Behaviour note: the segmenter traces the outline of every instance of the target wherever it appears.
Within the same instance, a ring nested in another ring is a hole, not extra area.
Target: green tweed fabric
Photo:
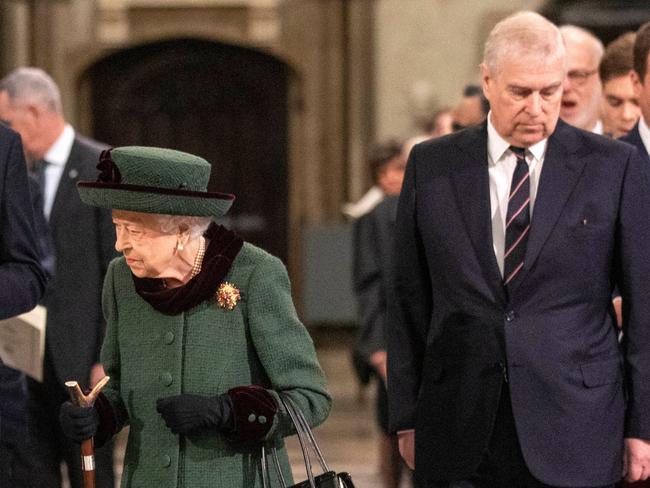
[[[119,172],[119,182],[111,179],[94,182],[82,181],[77,185],[81,200],[86,204],[106,208],[142,212],[175,215],[206,216],[224,216],[232,204],[234,196],[207,191],[212,166],[203,158],[184,152],[163,148],[136,146],[126,146],[111,149],[110,158]],[[116,174],[107,167],[104,170],[112,179]],[[104,154],[100,160],[100,167],[107,164]]]
[[[262,486],[260,467],[261,445],[239,447],[214,431],[182,436],[172,434],[156,411],[156,398],[184,393],[217,395],[237,386],[253,384],[267,385],[277,400],[277,391],[282,391],[291,396],[304,412],[310,424],[319,425],[329,414],[331,402],[310,336],[298,318],[292,302],[286,269],[278,259],[246,242],[225,279],[240,290],[241,299],[233,310],[221,309],[213,299],[177,316],[166,316],[156,311],[136,293],[130,271],[123,258],[117,258],[110,265],[104,284],[103,305],[107,328],[101,360],[111,380],[104,391],[117,414],[119,427],[129,424],[130,428],[121,487],[126,488],[258,488]],[[287,414],[280,413],[276,418],[267,438],[267,444],[277,446],[285,478],[292,479],[282,438],[294,432]],[[275,472],[271,466],[272,486],[279,487]]]
[[[172,189],[182,189],[196,191],[206,191],[209,180],[211,166],[205,159],[188,153],[164,148],[132,146],[114,148],[111,152],[111,157],[119,169],[122,177],[122,183]]]

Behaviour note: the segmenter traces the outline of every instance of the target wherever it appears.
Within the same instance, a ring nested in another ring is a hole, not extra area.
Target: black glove
[[[68,401],[61,405],[59,416],[59,421],[65,435],[72,440],[79,443],[94,436],[96,434],[100,421],[98,411],[93,407],[83,407],[77,406]]]
[[[189,394],[183,394],[158,399],[156,403],[157,410],[163,418],[167,426],[174,434],[185,434],[206,429],[214,429],[218,431],[231,431],[234,423],[232,402],[228,394],[211,397]]]

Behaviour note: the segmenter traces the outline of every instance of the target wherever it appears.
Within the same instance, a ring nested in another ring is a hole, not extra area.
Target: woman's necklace
[[[203,260],[205,253],[205,238],[201,236],[200,241],[199,248],[192,267],[191,272],[190,279],[194,278],[201,271]]]

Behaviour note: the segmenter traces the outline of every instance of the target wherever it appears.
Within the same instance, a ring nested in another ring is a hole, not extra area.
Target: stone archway
[[[243,47],[206,40],[184,38],[153,42],[123,49],[98,60],[84,71],[80,79],[90,105],[88,125],[93,137],[113,145],[147,145],[168,147],[201,155],[214,166],[209,189],[234,193],[238,196],[227,223],[247,239],[287,261],[289,195],[288,191],[289,89],[290,70],[287,65],[271,55]]]

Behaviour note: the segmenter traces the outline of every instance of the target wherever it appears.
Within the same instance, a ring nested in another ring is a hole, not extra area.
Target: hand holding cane
[[[77,381],[69,381],[65,382],[72,403],[80,407],[89,408],[93,407],[96,399],[102,389],[109,381],[110,377],[104,376],[95,386],[88,395],[84,394]],[[84,488],[95,488],[95,467],[93,437],[85,440],[81,444],[81,463],[83,475]]]

